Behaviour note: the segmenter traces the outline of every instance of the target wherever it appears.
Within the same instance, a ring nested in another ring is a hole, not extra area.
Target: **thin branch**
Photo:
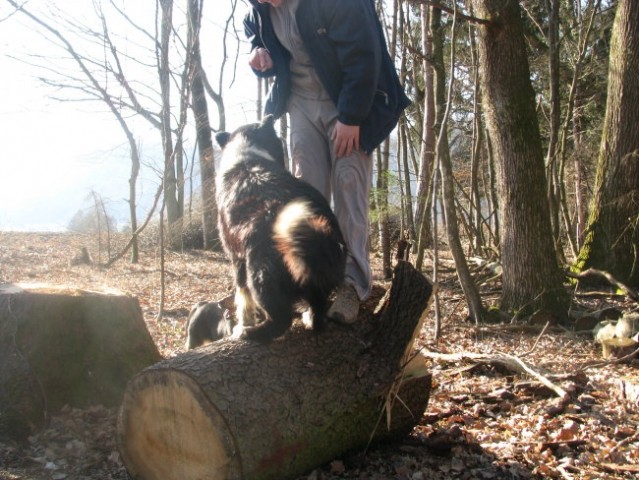
[[[424,351],[423,355],[431,359],[453,362],[464,361],[464,360],[482,363],[498,364],[512,371],[528,374],[547,387],[555,392],[564,402],[570,398],[569,393],[561,387],[552,382],[548,377],[543,375],[535,370],[521,359],[516,356],[504,353],[498,353],[494,355],[478,354],[469,352],[465,352],[457,354],[443,354]]]
[[[568,277],[582,280],[591,277],[595,277],[597,276],[605,278],[610,284],[615,286],[621,290],[631,299],[639,303],[639,294],[628,286],[616,279],[613,275],[608,272],[592,268],[589,268],[579,273],[576,273],[568,271],[563,272]]]
[[[478,24],[483,25],[488,25],[492,23],[492,20],[479,18],[477,17],[461,13],[455,8],[451,8],[444,5],[438,2],[427,0],[409,0],[409,4],[410,3],[417,5],[427,5],[432,7],[437,8],[449,14],[454,15],[457,20],[463,21],[467,21]]]

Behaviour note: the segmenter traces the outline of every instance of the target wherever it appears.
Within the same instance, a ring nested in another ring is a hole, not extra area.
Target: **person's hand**
[[[257,48],[252,51],[251,56],[249,59],[249,65],[255,70],[262,72],[269,70],[273,67],[273,62],[269,52],[264,48]]]
[[[347,125],[342,123],[338,120],[333,131],[332,138],[334,145],[335,153],[338,159],[339,158],[350,155],[354,150],[359,149],[360,126],[356,125]]]

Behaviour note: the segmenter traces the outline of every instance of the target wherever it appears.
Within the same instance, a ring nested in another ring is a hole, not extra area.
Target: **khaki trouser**
[[[361,150],[355,151],[349,156],[336,159],[331,138],[337,119],[338,112],[331,100],[305,99],[293,93],[288,105],[291,127],[290,135],[291,141],[292,171],[295,176],[304,180],[316,188],[331,202],[347,244],[349,254],[346,267],[346,282],[354,286],[361,301],[366,299],[371,292],[372,280],[369,257],[368,235],[369,223],[369,196],[372,178],[372,158]]]

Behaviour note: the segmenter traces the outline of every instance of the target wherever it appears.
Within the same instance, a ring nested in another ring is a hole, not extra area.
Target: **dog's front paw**
[[[229,337],[234,340],[245,339],[246,339],[246,335],[245,330],[243,325],[239,324],[233,327],[232,335]]]

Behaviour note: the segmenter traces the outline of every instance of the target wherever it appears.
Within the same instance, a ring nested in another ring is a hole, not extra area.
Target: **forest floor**
[[[476,326],[468,322],[462,294],[450,263],[439,286],[442,324],[440,340],[433,342],[433,312],[428,318],[416,343],[433,374],[434,384],[428,408],[409,437],[400,442],[372,448],[365,452],[353,452],[309,473],[298,480],[358,479],[362,480],[487,479],[630,479],[639,476],[639,362],[636,358],[627,362],[602,361],[600,346],[588,335],[579,335],[565,328],[510,324]],[[116,288],[138,297],[146,323],[162,355],[169,358],[184,351],[186,321],[191,305],[201,300],[220,299],[230,291],[230,278],[226,261],[221,253],[196,251],[166,253],[165,311],[158,319],[160,299],[160,258],[157,246],[143,241],[139,264],[133,265],[122,259],[109,269],[90,265],[70,266],[70,261],[86,245],[97,264],[107,258],[106,246],[99,252],[95,236],[63,233],[24,233],[0,232],[0,283],[41,282],[70,285],[94,290],[103,287]],[[117,409],[98,406],[82,409],[67,407],[52,416],[47,427],[22,443],[0,442],[0,480],[129,479],[116,447],[115,428]],[[573,309],[592,310],[613,307],[623,311],[637,311],[639,305],[611,292],[574,294]],[[570,401],[561,403],[555,391],[540,384],[535,378],[491,359],[501,353],[515,356],[570,394]],[[482,287],[482,296],[488,305],[500,298],[499,284],[492,282]],[[435,356],[434,354],[475,354],[475,359]],[[379,279],[379,259],[373,258],[378,284],[388,288],[388,282]]]

